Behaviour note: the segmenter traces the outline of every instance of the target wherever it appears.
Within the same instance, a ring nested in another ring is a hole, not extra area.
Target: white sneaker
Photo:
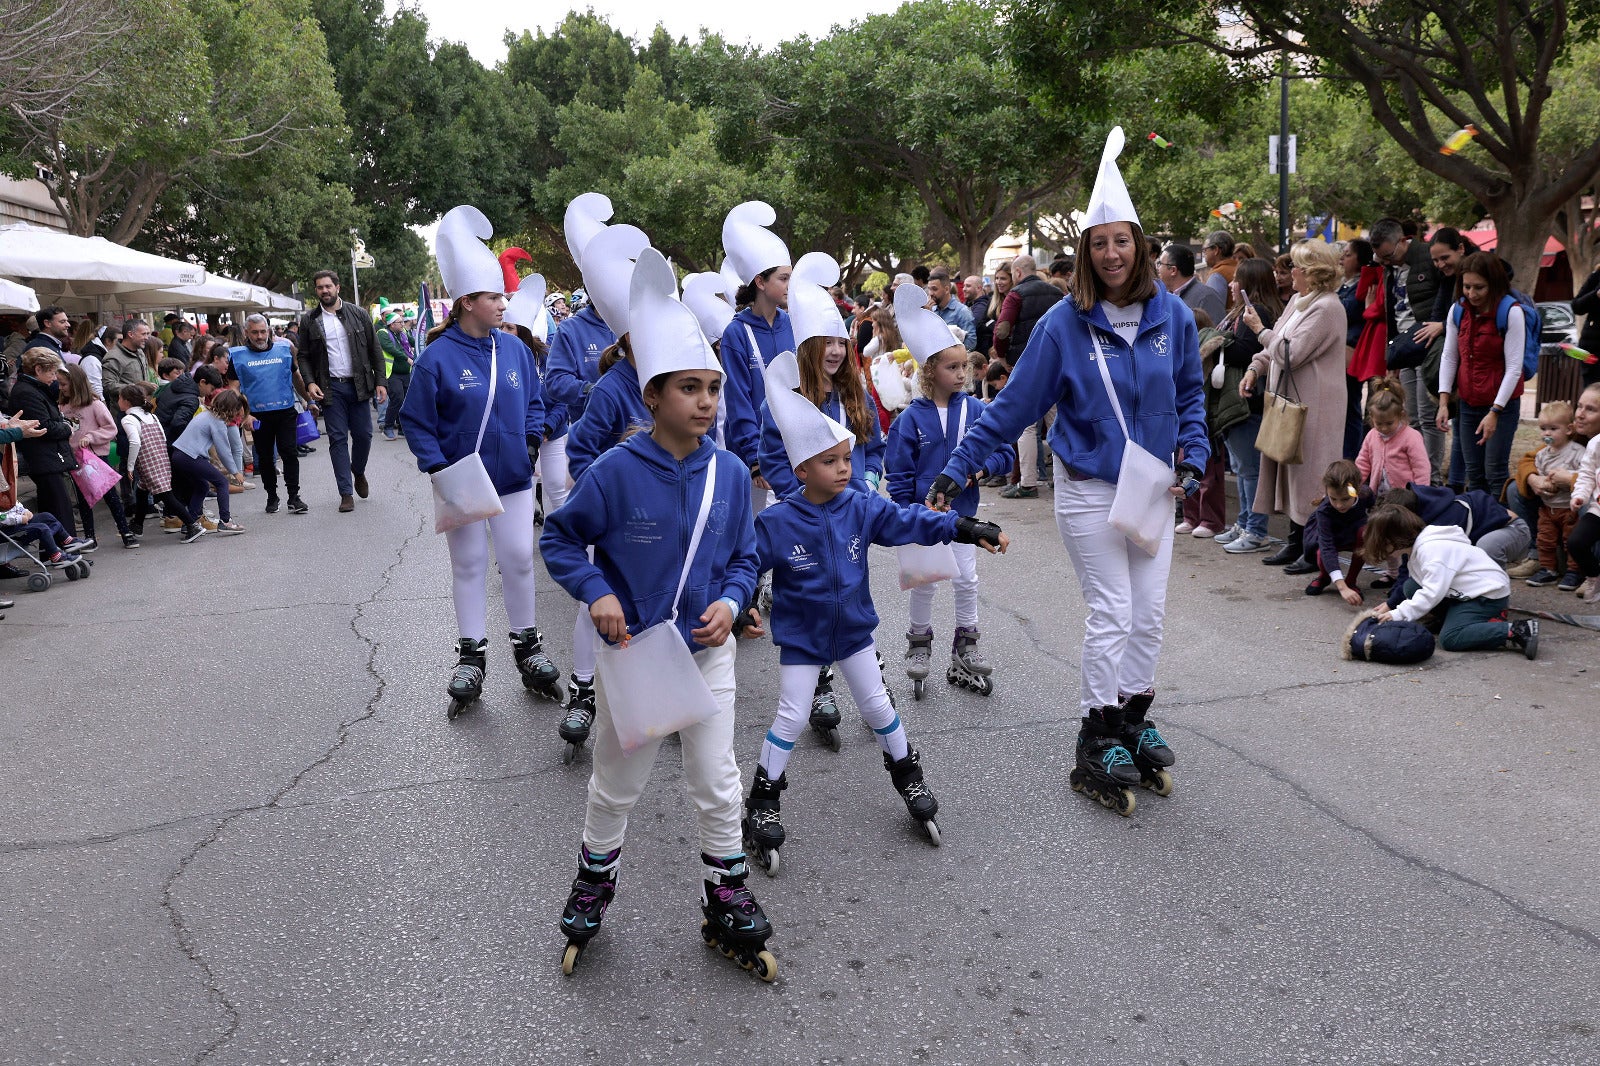
[[[1257,535],[1246,531],[1226,546],[1224,550],[1228,553],[1239,554],[1257,552],[1267,549],[1271,543],[1268,537]]]
[[[1178,524],[1175,528],[1175,534],[1180,535],[1185,535],[1193,533],[1195,526],[1187,520]]]
[[[1577,591],[1578,598],[1586,602],[1595,602],[1600,599],[1600,579],[1594,578],[1589,578],[1581,585]]]
[[[1194,537],[1200,539],[1212,539],[1216,537],[1216,532],[1206,525],[1201,525],[1194,528],[1191,534]]]
[[[1244,532],[1243,528],[1236,524],[1213,538],[1215,544],[1226,546],[1239,538]]]

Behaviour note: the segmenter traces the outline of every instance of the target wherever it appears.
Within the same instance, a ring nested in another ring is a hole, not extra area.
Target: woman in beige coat
[[[1328,465],[1341,458],[1346,404],[1345,363],[1346,317],[1336,293],[1341,274],[1335,249],[1325,242],[1306,240],[1293,246],[1291,274],[1296,298],[1275,329],[1264,330],[1253,306],[1245,308],[1242,317],[1264,344],[1241,381],[1240,392],[1247,397],[1265,374],[1270,391],[1306,405],[1301,464],[1280,464],[1262,455],[1254,510],[1266,514],[1287,512],[1290,518],[1290,537],[1282,550],[1262,560],[1268,565],[1285,565],[1288,573],[1308,572],[1302,559],[1305,523],[1323,496],[1322,479]],[[1286,352],[1292,376],[1283,382]]]

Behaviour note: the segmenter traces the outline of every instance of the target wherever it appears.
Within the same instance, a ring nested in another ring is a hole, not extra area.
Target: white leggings
[[[976,545],[953,543],[951,547],[957,564],[958,574],[950,583],[954,593],[956,626],[964,628],[976,628],[978,619],[978,589]],[[909,594],[909,619],[912,628],[922,632],[931,629],[934,595],[942,581],[913,589]]]
[[[722,647],[703,650],[694,658],[720,709],[711,718],[679,731],[686,789],[697,810],[701,852],[721,859],[743,852],[740,825],[743,786],[734,752],[735,653],[732,637]],[[622,753],[611,718],[610,699],[649,698],[649,694],[611,694],[597,681],[593,771],[589,782],[583,841],[592,852],[604,853],[622,847],[629,814],[647,786],[661,741],[648,743],[628,756]]]
[[[490,535],[494,542],[496,557],[501,574],[504,604],[510,628],[515,631],[536,625],[534,520],[532,488],[500,498],[505,513],[445,533],[452,567],[452,594],[460,637],[477,640],[486,638],[487,580]]]
[[[569,473],[566,452],[567,435],[563,435],[557,438],[541,442],[534,475],[542,484],[546,514],[555,511],[563,505],[569,493]]]
[[[797,740],[808,724],[814,691],[822,668],[810,665],[782,665],[780,669],[780,700],[777,716],[764,741],[759,762],[773,781],[782,775]],[[897,761],[906,756],[909,747],[906,735],[885,687],[877,661],[875,645],[870,645],[837,665],[864,720],[876,733],[881,748]]]
[[[1158,555],[1150,557],[1107,523],[1116,486],[1099,480],[1071,481],[1060,463],[1056,464],[1054,509],[1058,528],[1069,553],[1089,612],[1081,658],[1080,706],[1085,716],[1091,708],[1115,706],[1121,693],[1143,693],[1153,688],[1157,660],[1161,651],[1166,593],[1173,545],[1173,526],[1169,521]]]

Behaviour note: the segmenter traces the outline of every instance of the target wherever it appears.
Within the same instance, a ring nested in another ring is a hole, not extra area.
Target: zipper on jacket
[[[839,654],[839,635],[842,624],[841,600],[842,596],[842,585],[831,533],[831,523],[828,519],[825,509],[819,509],[822,513],[822,535],[824,547],[828,555],[832,608],[832,632],[829,643],[830,662],[837,661]]]

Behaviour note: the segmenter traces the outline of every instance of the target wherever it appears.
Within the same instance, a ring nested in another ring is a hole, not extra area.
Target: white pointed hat
[[[962,341],[952,341],[952,331],[944,320],[925,306],[929,298],[925,290],[913,283],[903,283],[895,289],[893,302],[896,323],[903,342],[919,366],[934,355]]]
[[[504,274],[499,259],[486,243],[493,234],[492,225],[479,209],[468,204],[451,209],[441,220],[436,238],[436,257],[445,289],[452,300],[481,292],[502,293],[505,285]]]
[[[606,226],[590,240],[584,249],[583,278],[588,296],[606,325],[619,337],[629,332],[630,284],[636,259],[649,245],[649,238],[642,230],[630,225]]]
[[[733,292],[728,289],[729,282],[722,274],[715,272],[687,274],[682,283],[682,301],[695,315],[708,342],[718,341],[735,314],[733,303]]]
[[[504,314],[504,321],[526,327],[538,339],[545,342],[548,338],[548,313],[544,305],[547,288],[546,282],[542,275],[535,273],[522,277],[520,287],[510,298]]]
[[[583,251],[589,241],[606,227],[606,222],[613,216],[614,210],[610,199],[599,192],[586,192],[574,198],[567,206],[564,218],[564,232],[570,255],[581,272],[583,268]]]
[[[840,275],[839,264],[825,252],[811,252],[802,256],[794,266],[788,289],[788,310],[796,346],[813,337],[849,338],[843,319],[827,287],[837,283]]]
[[[771,268],[791,265],[790,253],[784,242],[768,228],[776,221],[776,211],[763,201],[748,201],[733,208],[726,217],[723,226],[723,246],[741,285],[751,283],[761,273]]]
[[[854,440],[854,433],[825,414],[796,390],[800,387],[800,373],[794,352],[780,353],[767,367],[765,373],[767,407],[779,430],[790,465],[794,467],[842,442]]]
[[[675,277],[671,266],[660,252],[647,247],[639,255],[630,280],[629,297],[630,341],[641,389],[658,375],[687,370],[711,370],[722,374],[722,368],[703,333],[696,315],[678,299]]]
[[[1116,160],[1124,147],[1125,136],[1121,125],[1111,130],[1104,147],[1098,173],[1080,229],[1086,233],[1091,227],[1117,222],[1128,222],[1139,226],[1139,219]]]

